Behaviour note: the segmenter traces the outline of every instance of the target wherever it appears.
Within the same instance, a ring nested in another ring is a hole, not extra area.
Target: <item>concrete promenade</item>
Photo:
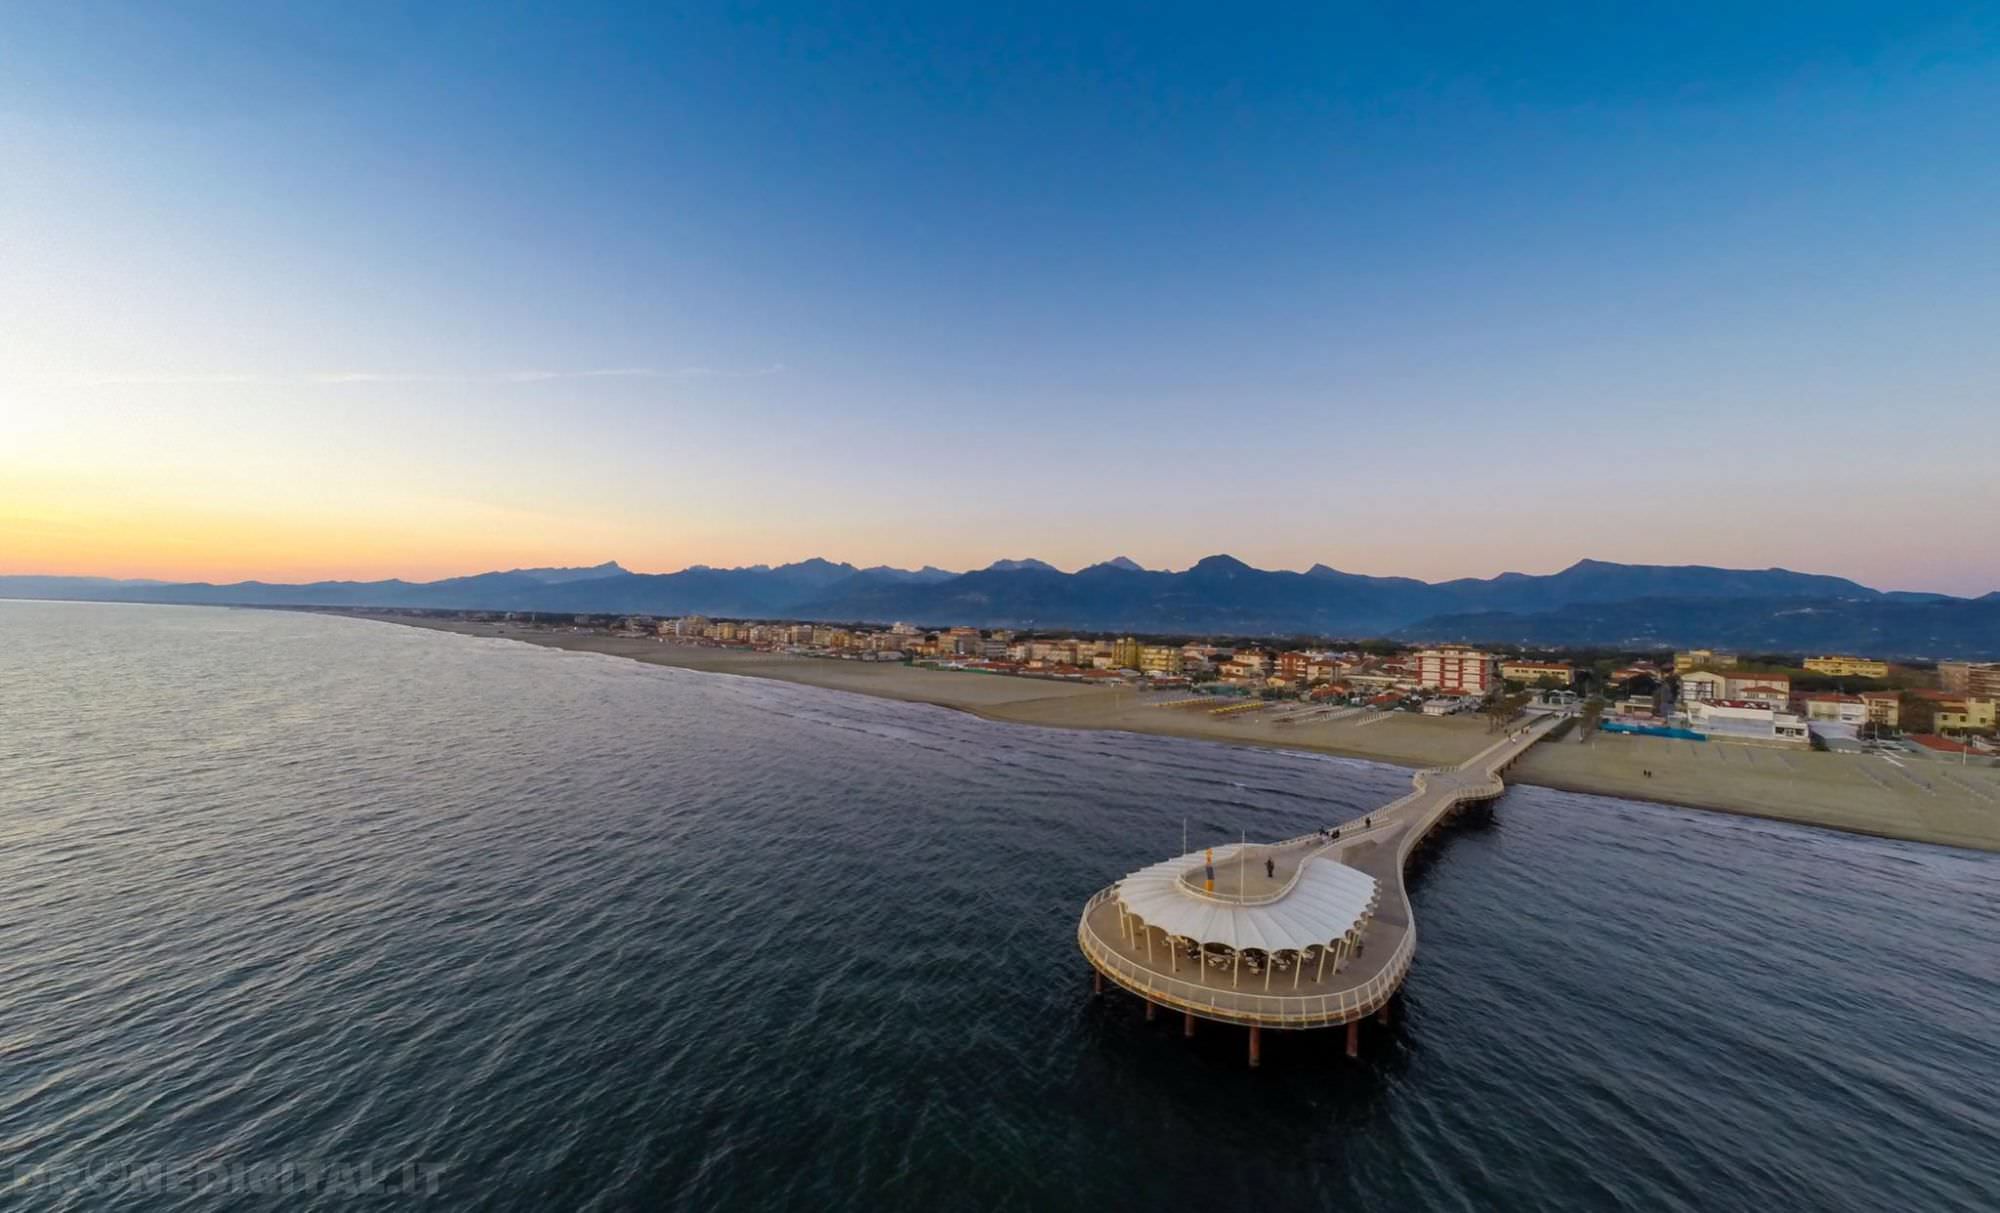
[[[1316,858],[1345,864],[1371,875],[1379,885],[1376,911],[1366,919],[1352,945],[1328,952],[1332,963],[1315,963],[1316,956],[1274,957],[1250,970],[1158,941],[1155,933],[1122,930],[1114,885],[1098,892],[1086,905],[1078,927],[1079,946],[1093,966],[1098,989],[1105,979],[1147,1000],[1149,1019],[1157,1006],[1182,1012],[1190,1035],[1198,1018],[1252,1027],[1252,1058],[1255,1065],[1258,1027],[1307,1028],[1349,1025],[1349,1052],[1355,1049],[1357,1023],[1370,1015],[1383,1015],[1414,959],[1417,931],[1405,884],[1405,867],[1412,852],[1439,824],[1464,806],[1493,800],[1505,789],[1499,776],[1561,719],[1549,717],[1518,727],[1457,767],[1417,772],[1412,791],[1391,804],[1343,824],[1333,841],[1317,833],[1279,843],[1248,845],[1239,859],[1237,845],[1215,848],[1216,898],[1261,904],[1281,901],[1307,862]],[[1189,895],[1202,896],[1202,855],[1191,855]],[[1267,857],[1277,871],[1266,875]]]

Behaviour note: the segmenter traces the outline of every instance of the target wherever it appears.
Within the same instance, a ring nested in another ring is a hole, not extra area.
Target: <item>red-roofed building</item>
[[[1962,743],[1929,733],[1907,734],[1907,739],[1933,751],[1952,754],[1970,753],[1970,747]]]

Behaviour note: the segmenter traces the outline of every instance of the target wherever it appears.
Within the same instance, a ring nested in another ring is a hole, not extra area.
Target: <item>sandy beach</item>
[[[399,615],[347,614],[352,617],[618,656],[666,666],[764,678],[962,710],[993,720],[1054,727],[1114,730],[1343,755],[1418,767],[1457,764],[1492,742],[1485,719],[1278,708],[1219,717],[1206,710],[1158,706],[1177,697],[1038,679],[785,655],[510,625]],[[1875,756],[1785,751],[1728,744],[1597,734],[1580,743],[1573,736],[1531,749],[1508,776],[1512,782],[1759,817],[1883,837],[2000,851],[2000,770],[1913,757],[1892,761]]]

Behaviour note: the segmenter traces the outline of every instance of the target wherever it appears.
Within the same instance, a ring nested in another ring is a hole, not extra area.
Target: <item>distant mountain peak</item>
[[[870,566],[859,571],[859,575],[902,582],[929,583],[950,579],[959,575],[927,564],[914,571],[887,565]]]
[[[1217,575],[1234,575],[1238,573],[1254,571],[1250,566],[1235,557],[1225,554],[1217,554],[1202,558],[1188,571]]]
[[[1053,566],[1036,558],[1023,558],[1021,559],[1002,559],[994,561],[983,571],[994,572],[1033,571],[1060,572]]]
[[[508,574],[530,577],[550,585],[632,574],[613,559],[594,566],[523,568],[508,570]]]
[[[1144,572],[1148,571],[1140,564],[1128,557],[1122,555],[1094,564],[1084,571],[1091,569],[1112,569],[1130,572]]]

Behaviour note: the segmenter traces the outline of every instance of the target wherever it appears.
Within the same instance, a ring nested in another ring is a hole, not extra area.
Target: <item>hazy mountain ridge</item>
[[[398,579],[366,582],[169,584],[90,578],[0,577],[0,596],[185,603],[719,615],[1182,633],[1357,636],[1393,635],[1412,640],[1520,641],[1537,644],[1715,644],[1778,649],[1827,648],[1916,657],[2000,653],[2000,591],[1975,600],[1908,592],[1883,593],[1848,579],[1776,569],[1630,565],[1586,559],[1549,576],[1514,573],[1436,582],[1348,573],[1318,563],[1305,572],[1263,570],[1219,554],[1178,572],[1144,569],[1122,556],[1068,574],[1036,559],[1008,560],[969,573],[856,566],[816,558],[784,565],[718,569],[700,565],[665,575],[633,573],[614,562],[583,568],[514,569],[416,584]]]
[[[1605,603],[1578,603],[1539,613],[1488,612],[1438,616],[1399,630],[1395,635],[1409,640],[1551,646],[1646,648],[1724,647],[1744,651],[1856,653],[1882,657],[2000,659],[2000,596],[1990,594],[1977,599],[1881,595],[1870,599],[1651,598]]]

